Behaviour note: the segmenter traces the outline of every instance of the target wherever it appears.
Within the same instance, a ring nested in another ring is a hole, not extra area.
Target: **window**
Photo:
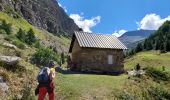
[[[108,64],[113,64],[113,55],[108,55]]]

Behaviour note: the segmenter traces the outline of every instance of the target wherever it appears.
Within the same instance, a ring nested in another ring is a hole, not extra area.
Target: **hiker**
[[[139,63],[133,68],[137,71],[139,71],[141,67],[139,64]]]
[[[53,80],[55,76],[55,69],[53,67],[49,68],[48,67],[44,67],[40,72],[37,78],[39,85],[38,85],[36,90],[35,91],[36,96],[38,93],[38,100],[44,100],[45,97],[48,92],[49,100],[54,100],[54,84]]]

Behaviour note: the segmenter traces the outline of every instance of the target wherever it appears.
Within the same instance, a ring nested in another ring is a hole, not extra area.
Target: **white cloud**
[[[91,28],[95,26],[99,23],[100,23],[100,21],[101,17],[99,16],[94,17],[90,19],[86,19],[82,16],[83,14],[82,12],[81,15],[77,14],[70,14],[70,18],[72,18],[76,24],[86,32],[92,32],[91,29]]]
[[[116,37],[120,37],[121,36],[128,31],[126,30],[118,30],[120,31],[116,31],[111,35],[115,35]]]
[[[152,14],[148,14],[139,22],[137,22],[138,26],[138,29],[142,29],[153,30],[157,30],[165,21],[170,20],[170,16],[169,16],[165,18],[161,18],[160,16],[153,13]]]
[[[66,13],[68,12],[65,6],[64,6],[60,3],[57,4],[62,8],[63,8]]]
[[[58,3],[59,6],[62,7],[61,3]]]

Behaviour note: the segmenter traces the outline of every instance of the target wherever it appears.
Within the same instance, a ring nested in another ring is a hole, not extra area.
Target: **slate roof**
[[[100,34],[90,33],[79,31],[80,32],[76,31],[75,31],[73,36],[74,38],[72,39],[72,43],[76,37],[76,39],[77,39],[80,46],[81,47],[96,48],[111,49],[127,49],[127,47],[121,42],[120,42],[116,36],[109,34]],[[71,45],[70,48],[69,53],[72,48]]]

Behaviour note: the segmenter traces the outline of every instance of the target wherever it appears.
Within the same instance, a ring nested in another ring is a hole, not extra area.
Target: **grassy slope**
[[[22,91],[25,84],[26,84],[28,87],[31,82],[32,89],[31,93],[33,94],[36,86],[36,77],[38,72],[38,68],[35,67],[35,65],[30,64],[30,58],[32,54],[36,51],[36,48],[27,46],[30,48],[28,48],[23,50],[19,49],[16,50],[8,48],[7,49],[4,45],[3,47],[2,44],[4,42],[10,42],[3,39],[4,37],[8,37],[8,35],[2,34],[0,34],[0,55],[5,55],[14,56],[18,54],[19,53],[22,58],[22,59],[19,63],[19,65],[24,67],[25,69],[26,67],[26,71],[16,71],[14,72],[3,67],[6,67],[0,63],[0,75],[2,75],[6,77],[8,81],[7,80],[7,85],[8,83],[10,91],[9,94],[9,98],[19,97],[22,95]],[[6,20],[7,23],[11,23],[12,25],[12,35],[10,36],[14,37],[13,40],[17,40],[14,36],[20,28],[27,31],[31,28],[34,30],[35,34],[40,40],[45,42],[49,45],[48,40],[56,41],[58,46],[59,46],[63,49],[68,48],[69,46],[70,40],[62,36],[60,37],[55,36],[48,32],[44,30],[38,28],[31,25],[25,20],[21,18],[19,18],[15,19],[2,12],[0,12],[0,20]]]
[[[68,74],[58,73],[56,76],[56,90],[57,98],[63,100],[67,99],[76,100],[74,99],[81,100],[88,100],[86,99],[93,100],[100,100],[104,99],[107,100],[111,100],[116,99],[115,95],[120,94],[122,94],[124,90],[133,95],[140,100],[143,99],[145,100],[148,94],[146,90],[148,88],[150,88],[150,86],[159,86],[160,84],[147,77],[144,77],[143,80],[137,79],[127,79],[128,76],[124,74],[119,76],[102,75],[88,74]],[[170,52],[163,54],[159,54],[159,52],[155,51],[150,51],[146,52],[142,52],[137,54],[130,58],[125,59],[125,70],[132,69],[133,67],[136,63],[141,63],[142,67],[149,66],[153,66],[159,68],[161,67],[159,66],[164,66],[166,67],[166,71],[170,71]],[[165,84],[169,87],[170,84]],[[144,90],[147,93],[143,93]],[[136,80],[138,81],[133,81]],[[163,81],[162,84],[164,83]]]
[[[152,67],[159,68],[159,69],[163,67],[161,66],[165,66],[166,70],[170,72],[170,52],[166,53],[159,54],[161,53],[158,51],[147,51],[145,52],[141,52],[127,59],[125,59],[125,68],[126,70],[130,69],[134,69],[133,68],[138,62],[143,68],[146,67]]]
[[[20,27],[21,28],[26,31],[27,31],[31,28],[33,29],[36,34],[36,35],[41,41],[45,41],[43,42],[47,44],[45,45],[50,45],[53,41],[57,43],[54,43],[54,45],[56,44],[57,47],[61,47],[57,49],[61,49],[65,51],[66,53],[68,50],[68,46],[69,48],[70,41],[69,39],[62,36],[58,37],[59,36],[54,36],[54,35],[50,33],[45,30],[37,28],[38,27],[33,26],[27,22],[27,21],[22,18],[14,18],[7,15],[6,13],[0,12],[0,19],[2,20],[6,20],[7,23],[11,23],[12,25],[13,32],[15,35],[18,31]]]

